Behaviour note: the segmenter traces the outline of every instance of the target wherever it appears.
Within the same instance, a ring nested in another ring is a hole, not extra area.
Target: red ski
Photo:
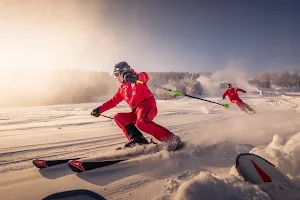
[[[103,167],[119,163],[130,159],[116,159],[118,160],[114,160],[96,161],[86,161],[72,160],[68,162],[68,165],[72,171],[77,172],[81,172],[88,171],[94,169]]]

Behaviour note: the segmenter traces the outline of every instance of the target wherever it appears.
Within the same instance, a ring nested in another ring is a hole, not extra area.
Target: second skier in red
[[[238,94],[238,92],[241,92],[246,93],[246,91],[242,89],[238,88],[234,88],[233,89],[232,84],[228,84],[227,87],[228,89],[224,92],[222,96],[224,100],[228,95],[230,101],[233,103],[234,103],[243,111],[247,113],[247,110],[251,112],[252,113],[256,113],[249,105],[243,102],[240,98]]]

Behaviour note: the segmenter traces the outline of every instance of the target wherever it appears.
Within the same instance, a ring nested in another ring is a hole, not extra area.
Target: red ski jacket
[[[238,92],[242,92],[245,90],[238,88],[231,88],[233,89],[228,89],[223,93],[222,97],[225,98],[223,97],[228,96],[230,101],[232,102],[234,100],[241,100],[238,94]]]
[[[100,106],[100,111],[101,113],[106,111],[114,107],[118,104],[123,100],[124,100],[128,103],[129,107],[133,109],[137,107],[138,105],[142,103],[148,99],[152,98],[151,103],[155,103],[153,95],[146,84],[136,84],[128,82],[125,82],[120,85],[115,94],[111,99],[104,103]],[[145,72],[140,72],[142,73],[137,73],[138,75],[139,80],[143,82],[148,82],[149,78],[148,74]]]

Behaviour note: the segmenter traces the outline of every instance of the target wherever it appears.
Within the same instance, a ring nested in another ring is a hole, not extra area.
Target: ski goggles
[[[116,79],[120,77],[122,73],[120,72],[113,72],[113,74]]]

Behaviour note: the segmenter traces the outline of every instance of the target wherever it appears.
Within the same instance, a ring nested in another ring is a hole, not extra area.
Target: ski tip
[[[43,168],[47,168],[48,166],[44,160],[35,159],[32,161],[34,166],[41,169]]]
[[[42,168],[46,168],[54,166],[61,164],[66,163],[70,160],[76,160],[80,158],[73,158],[71,159],[57,159],[51,160],[37,159],[33,159],[32,162],[34,166],[41,169]]]
[[[68,160],[68,165],[71,170],[75,172],[84,172],[85,170],[83,166],[82,167],[82,162],[78,160],[70,160],[69,162]]]

